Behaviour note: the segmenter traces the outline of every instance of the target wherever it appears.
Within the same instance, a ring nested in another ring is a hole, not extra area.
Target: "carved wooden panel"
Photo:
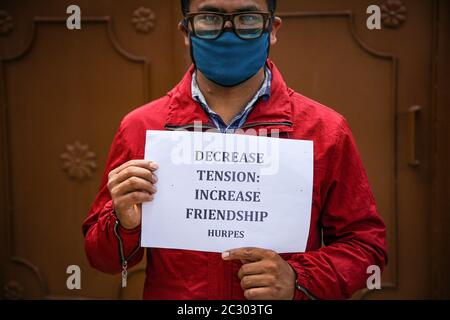
[[[386,0],[381,6],[382,16],[381,14],[382,22],[383,26],[390,28],[399,28],[407,19],[407,9],[403,2],[399,0]]]
[[[2,10],[0,10],[0,35],[3,36],[8,35],[6,34],[10,33],[13,28],[13,20],[9,12]]]
[[[67,291],[65,269],[72,264],[82,265],[84,285],[93,290],[84,290],[85,294],[101,297],[105,295],[105,289],[115,284],[106,276],[95,276],[96,272],[89,268],[85,258],[80,227],[98,187],[102,171],[97,170],[96,156],[86,144],[68,142],[85,141],[98,150],[98,159],[103,169],[110,142],[121,118],[134,107],[141,105],[149,99],[148,60],[130,54],[121,47],[115,37],[110,17],[86,17],[83,21],[83,31],[68,33],[63,18],[39,17],[34,20],[34,32],[25,49],[15,56],[3,59],[3,85],[5,89],[8,130],[7,135],[8,148],[9,178],[14,182],[9,186],[11,210],[11,252],[13,256],[25,257],[30,264],[38,267],[53,295],[80,294]],[[73,184],[61,167],[65,169],[71,178],[82,180],[85,184]],[[6,294],[11,295],[17,286],[6,286]],[[25,288],[21,294],[35,296]],[[40,297],[51,292],[39,292]],[[111,292],[110,297],[114,297],[115,288]],[[93,176],[93,180],[83,179]]]
[[[66,145],[64,152],[60,156],[62,164],[62,169],[65,170],[69,178],[75,180],[81,181],[92,178],[93,172],[97,169],[98,165],[96,161],[96,154],[90,150],[88,144],[83,144],[77,141],[73,144]]]
[[[98,190],[111,140],[123,116],[135,108],[166,93],[178,80],[175,70],[174,47],[178,16],[175,12],[175,1],[137,1],[115,2],[110,5],[86,0],[49,0],[38,2],[30,0],[7,0],[0,3],[0,126],[1,130],[0,151],[0,164],[2,171],[0,190],[0,221],[4,232],[0,236],[6,250],[1,250],[0,282],[3,297],[69,297],[116,298],[120,295],[127,297],[129,292],[138,299],[143,292],[131,282],[127,291],[119,290],[120,279],[95,271],[89,266],[84,253],[81,225]],[[82,291],[69,291],[66,287],[66,268],[73,264],[80,265],[82,272]],[[69,31],[66,27],[66,8],[73,4],[80,6],[82,14],[81,30]]]

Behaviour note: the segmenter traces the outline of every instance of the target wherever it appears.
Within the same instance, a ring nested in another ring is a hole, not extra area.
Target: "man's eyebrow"
[[[198,9],[198,11],[205,11],[212,12],[225,13],[225,11],[216,7],[209,5],[203,5],[205,6],[200,6]],[[245,6],[247,7],[242,7],[234,11],[235,12],[245,12],[262,11],[256,6]]]
[[[205,6],[200,6],[198,9],[199,12],[207,11],[208,12],[223,12],[222,10],[216,7],[209,5],[203,5]]]
[[[261,9],[256,6],[246,6],[248,7],[244,7],[240,8],[234,12],[249,12],[258,11],[262,11]]]

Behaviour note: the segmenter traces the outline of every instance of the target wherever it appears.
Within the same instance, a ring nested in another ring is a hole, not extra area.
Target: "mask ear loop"
[[[181,22],[182,25],[186,32],[189,36],[190,38],[191,32],[189,29],[189,22],[187,18],[184,18]]]
[[[268,38],[268,45],[267,54],[267,58],[268,60],[270,55],[270,51],[271,43],[270,45],[271,38],[271,34],[273,30],[273,21],[275,17],[274,13],[272,13],[269,19],[269,25],[267,31],[269,35]]]
[[[197,65],[195,59],[193,50],[193,46],[191,33],[189,33],[190,50],[191,59],[196,69],[197,69]]]
[[[270,34],[273,30],[273,22],[275,18],[275,17],[274,13],[271,13],[271,15],[269,19],[268,33],[269,32]]]
[[[196,63],[194,54],[193,50],[193,46],[192,37],[193,33],[189,30],[188,23],[189,23],[186,18],[183,23],[187,33],[188,34],[190,46],[190,53],[192,62],[194,65],[197,70],[197,63]]]
[[[189,40],[190,44],[190,51],[191,59],[195,67],[197,68],[193,52],[192,36],[192,32],[189,29],[189,22],[187,18],[184,18],[181,23],[185,30],[188,35]]]

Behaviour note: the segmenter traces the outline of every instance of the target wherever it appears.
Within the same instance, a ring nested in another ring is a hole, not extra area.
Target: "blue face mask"
[[[264,65],[268,57],[269,49],[269,33],[265,32],[260,38],[249,40],[240,39],[233,31],[225,31],[219,38],[212,40],[201,39],[197,37],[191,36],[191,52],[192,58],[198,70],[210,80],[221,86],[228,87],[236,86],[246,81],[255,75]]]

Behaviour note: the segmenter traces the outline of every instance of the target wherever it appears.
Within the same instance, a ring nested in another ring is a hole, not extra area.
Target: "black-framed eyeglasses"
[[[213,40],[221,36],[225,30],[226,21],[232,22],[232,29],[239,38],[246,40],[256,39],[262,36],[263,33],[271,28],[271,22],[272,14],[268,12],[243,12],[227,14],[226,13],[208,12],[196,12],[187,14],[184,21],[185,25],[193,34],[195,36],[202,39]]]

